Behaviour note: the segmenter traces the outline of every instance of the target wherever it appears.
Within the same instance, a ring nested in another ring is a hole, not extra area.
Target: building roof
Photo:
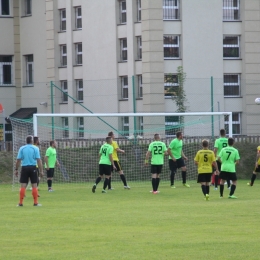
[[[33,117],[33,114],[37,113],[37,108],[35,107],[31,107],[33,108],[21,108],[16,111],[9,116],[10,117],[18,118],[19,119],[28,119]]]

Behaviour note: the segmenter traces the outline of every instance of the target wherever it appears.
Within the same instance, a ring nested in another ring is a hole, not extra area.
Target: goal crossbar
[[[94,117],[98,118],[105,117],[118,117],[116,116],[125,117],[147,116],[151,117],[168,116],[219,116],[224,115],[229,116],[228,124],[229,128],[229,137],[232,137],[233,130],[232,121],[232,112],[191,112],[187,113],[108,113],[91,113],[93,114],[87,113],[49,113],[43,114],[39,113],[33,115],[33,126],[34,136],[38,136],[37,124],[38,126],[38,117]]]

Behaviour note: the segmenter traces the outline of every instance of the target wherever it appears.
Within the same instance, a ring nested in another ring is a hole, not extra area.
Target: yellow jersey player
[[[215,157],[214,152],[208,149],[209,142],[207,140],[203,140],[202,143],[203,149],[198,151],[194,159],[195,164],[198,166],[198,177],[197,182],[201,184],[201,186],[202,192],[206,200],[209,200],[210,185],[212,172],[212,164],[216,169],[217,175],[219,172]]]
[[[120,149],[117,142],[113,140],[115,139],[115,137],[113,132],[112,131],[108,133],[108,137],[109,135],[112,139],[112,143],[113,151],[112,156],[116,170],[119,174],[122,181],[125,189],[130,189],[130,186],[127,185],[127,182],[124,174],[120,164],[118,156],[118,152],[123,153],[124,155],[125,151],[121,149]],[[111,176],[109,181],[108,188],[110,190],[114,189],[111,186]],[[113,167],[112,170],[113,172]]]
[[[257,149],[257,153],[256,157],[255,168],[252,175],[251,180],[249,183],[246,184],[249,186],[253,186],[254,182],[256,178],[256,175],[259,171],[260,173],[260,146],[258,146]]]

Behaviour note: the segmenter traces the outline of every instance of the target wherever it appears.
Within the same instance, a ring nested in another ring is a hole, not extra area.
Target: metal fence
[[[81,148],[94,146],[101,145],[104,143],[104,139],[69,139],[65,140],[60,140],[62,141],[57,140],[58,147],[62,149],[64,148],[68,149],[69,148]],[[234,136],[235,142],[242,143],[249,143],[259,145],[260,143],[260,136]],[[201,143],[203,139],[212,139],[212,137],[189,137],[184,139],[184,144],[197,143]],[[13,142],[0,142],[0,151],[4,151],[11,152],[13,151]],[[123,139],[117,139],[118,144],[121,145],[131,145],[135,142],[133,140]],[[136,144],[141,145],[148,145],[154,140],[150,139],[138,139]],[[167,144],[171,143],[169,142],[174,138],[165,138],[161,140]],[[48,147],[49,143],[49,141],[44,141],[46,142],[42,142],[42,146],[44,147]],[[213,141],[215,140],[210,140]]]

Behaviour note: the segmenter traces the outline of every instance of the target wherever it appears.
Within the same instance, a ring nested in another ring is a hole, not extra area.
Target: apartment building
[[[259,120],[260,106],[255,106],[254,99],[260,96],[260,2],[256,0],[201,0],[197,1],[187,0],[74,0],[0,0],[0,30],[1,34],[0,41],[0,103],[4,105],[6,115],[10,115],[22,108],[22,116],[28,116],[35,112],[42,113],[51,113],[51,101],[55,113],[85,113],[87,109],[95,113],[160,112],[176,112],[176,106],[171,97],[173,88],[178,88],[178,81],[176,76],[177,68],[181,65],[186,74],[185,89],[187,101],[187,112],[233,111],[233,134],[250,135],[259,134],[260,125]],[[64,128],[74,123],[80,129],[84,129],[84,119],[79,117],[75,122],[62,118]],[[122,129],[127,129],[128,119],[124,118],[121,124]],[[57,86],[51,98],[50,82]],[[171,118],[165,118],[165,125],[173,123]],[[143,125],[141,117],[139,126]]]

